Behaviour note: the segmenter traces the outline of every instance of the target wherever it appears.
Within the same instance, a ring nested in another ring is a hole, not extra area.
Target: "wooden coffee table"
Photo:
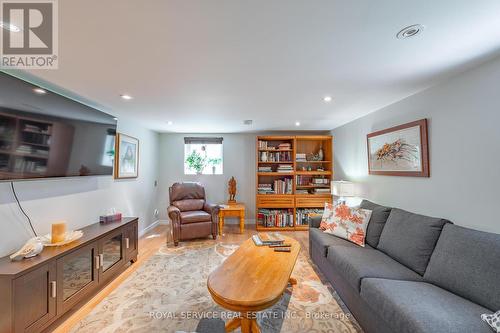
[[[259,247],[255,245],[252,239],[247,240],[215,270],[209,275],[207,283],[208,289],[215,302],[224,308],[233,311],[240,312],[240,316],[226,323],[226,332],[230,332],[241,326],[242,333],[256,333],[260,332],[256,319],[255,313],[270,307],[280,300],[288,284],[297,284],[296,280],[290,277],[300,250],[300,244],[294,239],[284,236],[286,243],[291,244],[291,252],[274,252],[273,248],[265,246]]]
[[[224,217],[238,217],[239,221],[240,233],[243,233],[244,229],[245,212],[245,208],[244,204],[240,203],[232,203],[228,204],[222,204],[219,213],[219,235],[222,235],[224,224]]]

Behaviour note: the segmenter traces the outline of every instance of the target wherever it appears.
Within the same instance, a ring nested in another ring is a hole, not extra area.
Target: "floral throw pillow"
[[[320,225],[320,229],[327,233],[329,233],[352,242],[363,247],[365,246],[365,241],[366,231],[372,212],[371,210],[363,209],[356,207],[350,207],[344,204],[338,204],[334,205],[326,202],[323,216]]]
[[[495,332],[500,333],[500,311],[495,312],[497,313],[491,314],[483,314],[481,315],[481,319],[487,323],[492,327]]]

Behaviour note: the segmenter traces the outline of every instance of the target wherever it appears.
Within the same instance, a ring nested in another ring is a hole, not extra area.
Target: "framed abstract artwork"
[[[135,138],[121,133],[117,133],[116,142],[116,146],[115,150],[116,154],[115,160],[114,179],[138,178],[139,154],[139,140]]]
[[[369,174],[374,175],[408,176],[419,177],[430,177],[429,162],[428,141],[427,118],[416,121],[372,133],[367,135],[367,145]]]

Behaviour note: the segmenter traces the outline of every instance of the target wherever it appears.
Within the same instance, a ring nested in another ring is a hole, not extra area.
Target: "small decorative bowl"
[[[53,246],[61,246],[66,245],[81,238],[83,236],[83,232],[80,230],[76,230],[78,231],[70,231],[66,232],[65,238],[62,242],[52,243],[51,240],[52,239],[51,234],[48,234],[44,236],[40,237],[44,245],[48,247]]]

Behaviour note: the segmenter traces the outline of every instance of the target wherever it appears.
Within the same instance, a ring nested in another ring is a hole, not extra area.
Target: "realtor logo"
[[[33,0],[29,1],[11,0],[1,0],[0,26],[2,29],[1,38],[2,36],[0,53],[1,57],[0,68],[31,69],[57,69],[58,63],[58,47],[57,4],[55,0]]]

